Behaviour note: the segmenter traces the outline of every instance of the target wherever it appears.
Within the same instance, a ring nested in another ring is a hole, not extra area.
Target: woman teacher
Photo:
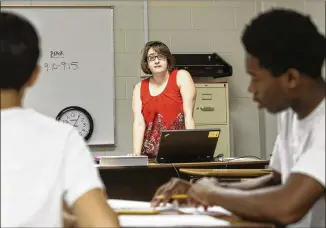
[[[195,125],[193,117],[193,113],[196,96],[196,89],[191,76],[187,70],[173,70],[174,64],[174,59],[169,49],[164,43],[157,41],[151,41],[146,44],[143,53],[141,61],[141,67],[143,72],[152,76],[142,80],[136,85],[133,92],[133,100],[132,104],[133,114],[133,155],[145,155],[151,158],[155,158],[157,154],[160,137],[162,130],[171,130],[194,129]]]

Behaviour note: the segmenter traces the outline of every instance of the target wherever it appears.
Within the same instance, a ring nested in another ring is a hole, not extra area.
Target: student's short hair
[[[0,74],[0,81],[1,89],[12,89],[19,90],[26,84],[37,65],[40,53],[39,42],[39,38],[35,29],[31,23],[22,17],[15,14],[4,12],[0,12],[0,57],[1,61]]]
[[[151,74],[151,72],[148,66],[147,56],[148,54],[149,49],[153,48],[154,51],[158,54],[164,55],[166,57],[168,66],[168,70],[171,72],[173,70],[175,62],[175,60],[169,49],[165,43],[158,41],[149,41],[151,42],[147,42],[143,50],[141,62],[141,67],[142,71],[146,74]]]
[[[297,69],[301,73],[305,74],[316,79],[321,77],[321,71],[325,56],[326,44],[325,37],[319,33],[316,27],[312,22],[309,16],[302,15],[292,10],[280,9],[273,9],[261,14],[252,20],[250,24],[246,27],[242,36],[242,42],[248,54],[258,59],[262,68],[270,70],[272,74],[276,77],[284,73],[291,68]]]

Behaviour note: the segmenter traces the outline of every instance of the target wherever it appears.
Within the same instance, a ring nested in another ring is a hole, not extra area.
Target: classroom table
[[[161,164],[151,163],[147,166],[127,167],[98,167],[102,179],[106,187],[106,190],[109,198],[145,201],[150,201],[157,188],[168,181],[173,177],[179,177],[188,180],[190,179],[188,175],[182,173],[177,169],[184,168],[196,168],[219,169],[264,169],[270,162],[266,160],[230,160],[232,161],[214,162],[182,163],[177,163]]]

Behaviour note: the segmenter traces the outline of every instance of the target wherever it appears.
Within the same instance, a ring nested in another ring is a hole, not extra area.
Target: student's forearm
[[[76,215],[73,215],[72,211],[67,205],[64,200],[63,203],[63,224],[65,228],[68,228],[77,227],[77,220],[75,216]]]
[[[139,155],[141,154],[141,150],[143,142],[144,135],[145,129],[145,125],[134,123],[133,128],[133,154],[135,155]]]
[[[107,228],[105,227],[112,228],[119,228],[120,226],[118,216],[113,210],[114,209],[108,208],[110,209],[103,208],[101,215],[99,212],[99,216],[95,219],[85,216],[82,218],[78,220],[78,227],[86,227],[84,228],[92,227]]]
[[[292,222],[292,218],[290,205],[286,205],[286,195],[279,191],[280,186],[275,186],[267,188],[249,191],[244,191],[236,189],[228,189],[218,188],[213,197],[215,198],[216,204],[224,208],[234,214],[245,219],[256,221],[267,222],[271,222],[277,224],[288,224]]]
[[[77,219],[77,223],[78,227],[113,227],[117,228],[120,227],[119,222],[118,216],[115,211],[111,208],[107,202],[106,194],[103,189],[94,189],[89,191],[77,199],[72,208],[73,210],[73,214],[75,214]]]
[[[243,182],[229,183],[221,183],[220,185],[227,188],[232,188],[244,190],[250,190],[257,189],[270,186],[276,185],[278,184],[274,182],[272,174],[269,174],[267,175],[249,180]]]
[[[75,216],[71,214],[66,211],[63,211],[63,224],[65,228],[72,228],[77,227],[77,220]]]

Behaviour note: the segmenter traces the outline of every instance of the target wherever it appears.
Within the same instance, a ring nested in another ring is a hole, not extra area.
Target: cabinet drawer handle
[[[202,106],[199,108],[203,111],[214,111],[214,106]]]

